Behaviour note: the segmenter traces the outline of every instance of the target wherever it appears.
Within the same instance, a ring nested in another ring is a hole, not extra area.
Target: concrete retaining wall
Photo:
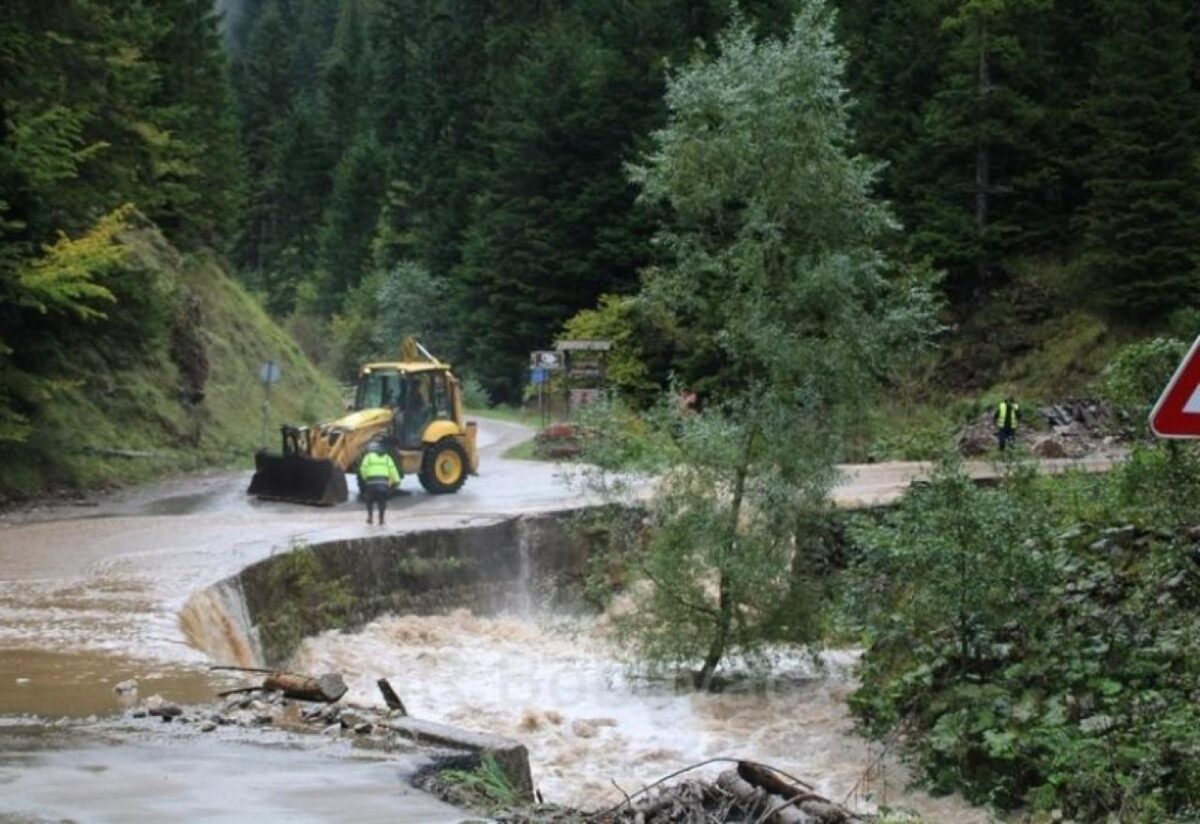
[[[180,617],[190,639],[217,661],[252,666],[282,666],[305,638],[330,629],[355,629],[384,614],[433,614],[465,606],[478,615],[522,608],[577,595],[587,572],[590,551],[595,538],[585,526],[586,510],[503,518],[467,526],[383,535],[294,547],[255,564],[192,597]],[[512,740],[406,717],[392,722],[393,731],[418,743],[496,760],[521,800],[531,800],[533,787],[526,747]]]
[[[209,589],[227,597],[236,592],[242,601],[216,624],[243,637],[201,641],[210,655],[226,649],[251,650],[258,660],[245,665],[276,666],[283,664],[305,638],[330,629],[355,629],[384,614],[434,614],[466,606],[478,615],[527,608],[534,602],[562,598],[566,592],[577,591],[586,572],[590,545],[586,530],[579,527],[580,509],[556,513],[501,518],[475,525],[368,537],[295,547],[251,566]],[[188,606],[189,611],[206,600],[201,595]]]

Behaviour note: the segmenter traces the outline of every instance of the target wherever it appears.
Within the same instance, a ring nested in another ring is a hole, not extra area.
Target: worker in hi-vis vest
[[[1020,408],[1010,395],[999,403],[995,415],[999,449],[1003,452],[1009,445],[1015,445],[1017,428],[1019,420]]]
[[[401,480],[401,475],[393,458],[386,450],[382,437],[377,436],[370,442],[367,452],[360,461],[359,474],[362,481],[362,492],[367,508],[367,523],[372,525],[374,507],[378,507],[380,525],[384,525],[387,502],[392,489],[398,486]]]

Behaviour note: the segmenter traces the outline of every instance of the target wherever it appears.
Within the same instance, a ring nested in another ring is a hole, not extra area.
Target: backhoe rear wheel
[[[466,480],[468,464],[466,453],[460,444],[452,438],[444,438],[424,450],[419,478],[421,484],[428,493],[435,494],[447,494],[457,492]]]

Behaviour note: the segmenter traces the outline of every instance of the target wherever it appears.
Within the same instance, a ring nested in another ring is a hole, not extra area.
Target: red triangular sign
[[[1196,339],[1153,409],[1150,418],[1151,429],[1157,436],[1165,438],[1200,438],[1200,338]]]

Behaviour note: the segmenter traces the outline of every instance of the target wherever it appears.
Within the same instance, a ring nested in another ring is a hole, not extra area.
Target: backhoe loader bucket
[[[293,502],[321,506],[331,506],[348,500],[348,490],[344,473],[333,461],[310,458],[297,454],[275,455],[261,451],[255,454],[256,470],[247,493],[263,499]]]

